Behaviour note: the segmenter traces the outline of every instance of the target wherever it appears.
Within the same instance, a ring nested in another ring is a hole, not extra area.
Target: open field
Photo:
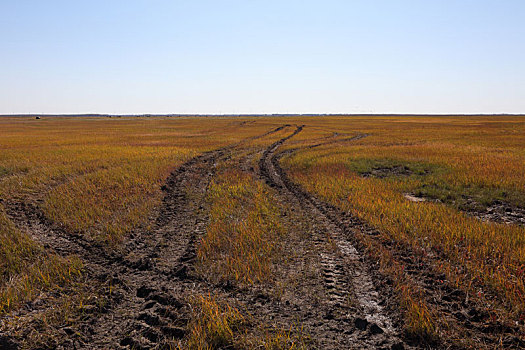
[[[470,349],[525,348],[525,118],[478,116],[280,117],[112,117],[0,118],[0,349],[64,348],[69,349],[244,349],[447,348]]]

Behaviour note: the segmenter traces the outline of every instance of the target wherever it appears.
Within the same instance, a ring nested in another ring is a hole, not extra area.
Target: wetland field
[[[332,116],[41,117],[0,117],[0,349],[485,349],[525,349],[525,116]]]

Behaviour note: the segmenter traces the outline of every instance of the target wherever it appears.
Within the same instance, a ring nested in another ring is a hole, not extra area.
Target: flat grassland
[[[180,349],[259,348],[263,349],[344,348],[525,348],[525,118],[476,116],[367,117],[347,116],[299,117],[198,117],[48,118],[2,117],[0,125],[0,348],[167,348]]]

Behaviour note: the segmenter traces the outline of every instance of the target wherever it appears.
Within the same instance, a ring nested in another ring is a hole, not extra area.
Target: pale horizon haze
[[[130,114],[173,114],[365,113],[458,114],[525,113],[525,1],[450,0],[274,1],[156,1],[51,1],[2,0],[0,4],[0,114],[64,114],[87,113]]]

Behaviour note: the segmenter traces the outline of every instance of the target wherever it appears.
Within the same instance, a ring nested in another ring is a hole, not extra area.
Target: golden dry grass
[[[261,134],[269,130],[273,124],[260,123],[248,128],[239,119],[217,118],[111,118],[45,118],[37,121],[32,118],[1,118],[0,123],[1,136],[0,141],[0,210],[0,312],[6,312],[26,301],[32,299],[43,291],[62,287],[81,272],[81,265],[78,259],[58,256],[44,249],[24,232],[19,231],[5,214],[4,206],[13,203],[25,202],[32,205],[31,210],[42,211],[46,218],[65,229],[108,244],[108,247],[118,246],[128,233],[139,226],[147,226],[162,197],[161,186],[171,171],[188,159],[202,152],[238,142],[244,138]]]
[[[437,258],[440,262],[436,267],[453,283],[478,297],[495,316],[519,321],[525,317],[525,281],[524,277],[525,257],[525,227],[482,221],[461,211],[454,203],[459,203],[462,197],[469,196],[482,203],[501,199],[513,205],[525,206],[525,121],[521,118],[460,117],[452,118],[406,117],[376,118],[352,118],[340,120],[339,132],[370,134],[366,138],[350,143],[343,142],[298,152],[283,161],[295,181],[311,192],[379,229],[384,239],[408,244],[417,252]],[[402,273],[397,273],[398,285],[406,312],[409,331],[417,333],[433,333],[438,322],[414,291]],[[355,171],[368,162],[403,164],[413,168],[424,167],[430,169],[428,174],[408,176],[388,176],[384,178],[362,177]],[[368,241],[369,249],[384,261],[384,265],[391,274],[404,269],[403,263],[395,260],[387,249],[373,245],[372,241]],[[445,203],[430,201],[417,203],[406,200],[404,193],[419,193],[438,197],[444,193]],[[316,138],[323,134],[317,130],[305,128],[304,137]],[[496,306],[493,299],[500,300]],[[446,202],[447,195],[453,197]]]
[[[281,246],[286,230],[280,219],[281,209],[266,184],[259,180],[254,172],[240,166],[245,161],[244,167],[257,168],[261,152],[274,142],[289,134],[291,128],[287,127],[279,131],[258,139],[248,141],[231,151],[228,160],[219,162],[216,173],[209,186],[206,200],[209,206],[209,223],[206,229],[206,233],[199,242],[197,254],[199,263],[198,270],[213,281],[232,281],[251,285],[272,280],[275,276],[272,268],[277,262],[281,253]]]
[[[0,165],[4,173],[0,181],[0,195],[7,200],[43,200],[41,207],[47,217],[71,230],[105,241],[116,243],[134,227],[148,222],[148,214],[160,202],[160,186],[171,170],[196,154],[223,146],[267,130],[264,125],[244,129],[239,122],[228,119],[145,119],[63,118],[44,120],[15,119],[1,120],[3,136],[0,146],[4,150],[0,156]]]
[[[82,267],[81,262],[73,258],[66,259],[45,251],[27,236],[15,228],[0,208],[0,284],[0,315],[8,312],[22,303],[35,297],[43,290],[53,288],[58,286],[62,287],[79,275]]]
[[[301,330],[293,328],[289,329],[268,329],[267,325],[255,324],[250,314],[243,315],[241,311],[223,302],[219,302],[216,298],[210,295],[198,295],[191,301],[194,309],[194,314],[189,326],[189,334],[183,349],[196,350],[229,349],[253,349],[276,350],[303,350],[308,348],[301,336]],[[179,349],[183,348],[181,344],[176,344],[172,347]]]
[[[247,321],[245,319],[238,310],[227,305],[220,305],[215,298],[209,296],[197,296],[193,302],[193,307],[196,311],[193,320],[189,327],[189,338],[187,344],[187,348],[193,350],[198,350],[226,348],[233,348],[238,338],[238,333]]]
[[[251,284],[272,279],[272,272],[271,267],[278,255],[279,247],[279,236],[284,235],[284,229],[279,220],[279,210],[271,200],[270,194],[262,183],[255,180],[253,175],[238,170],[224,169],[212,182],[209,190],[210,216],[206,234],[200,242],[198,250],[199,268],[206,275],[217,280],[229,280]]]
[[[465,197],[483,207],[500,200],[512,206],[525,206],[525,119],[516,117],[292,117],[251,119],[217,118],[46,118],[39,120],[24,118],[4,118],[0,120],[0,240],[0,312],[7,312],[44,291],[60,288],[77,279],[83,268],[75,257],[60,257],[44,249],[15,227],[3,209],[10,203],[29,202],[54,224],[116,248],[130,231],[149,224],[162,196],[160,187],[170,172],[185,161],[202,152],[222,147],[265,132],[282,124],[306,124],[304,131],[284,144],[283,148],[293,148],[325,142],[338,141],[317,148],[299,150],[281,161],[292,179],[310,192],[359,218],[380,231],[379,241],[361,237],[362,243],[382,264],[382,271],[392,276],[405,317],[407,332],[429,338],[447,330],[439,312],[426,303],[420,289],[404,273],[405,266],[383,242],[395,242],[427,257],[435,270],[483,304],[495,320],[523,322],[525,317],[525,230],[523,226],[483,221],[465,212]],[[218,279],[229,279],[248,284],[263,282],[271,277],[279,239],[285,230],[279,222],[277,204],[271,201],[272,194],[250,174],[224,164],[211,184],[208,196],[211,220],[206,234],[198,248],[199,268]],[[380,178],[360,175],[378,164],[384,166],[406,166],[412,175],[393,174]],[[289,129],[251,143],[251,147],[266,145],[288,133]],[[407,193],[426,196],[430,201],[413,203],[403,196]],[[220,310],[217,315],[230,312],[215,308],[213,302],[201,299],[201,309]],[[356,142],[343,140],[359,134],[368,134]]]

